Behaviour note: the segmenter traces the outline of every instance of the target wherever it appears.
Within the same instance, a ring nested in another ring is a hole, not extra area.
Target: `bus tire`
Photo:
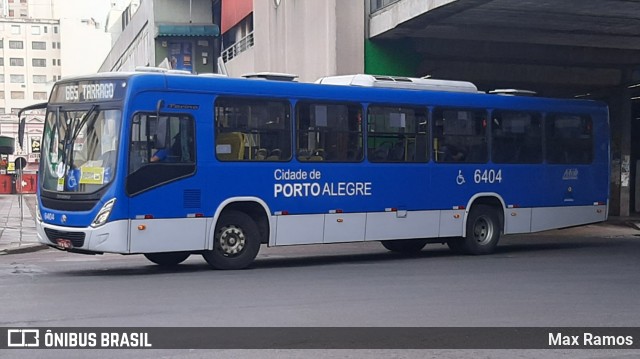
[[[428,241],[423,239],[410,239],[406,240],[389,240],[381,241],[382,245],[388,250],[393,252],[404,253],[415,253],[419,252],[424,248]]]
[[[215,228],[213,250],[203,252],[204,258],[210,266],[216,269],[226,270],[241,269],[245,268],[251,264],[257,255],[261,245],[260,233],[257,225],[253,219],[245,213],[233,210],[229,210],[222,213]]]
[[[486,205],[476,205],[471,208],[467,221],[466,235],[463,241],[463,248],[465,253],[475,255],[489,254],[494,252],[500,237],[501,228],[498,213],[494,207]]]
[[[168,267],[175,266],[181,263],[187,259],[191,254],[187,252],[166,252],[162,253],[147,253],[143,255],[150,261],[156,264],[164,267]]]

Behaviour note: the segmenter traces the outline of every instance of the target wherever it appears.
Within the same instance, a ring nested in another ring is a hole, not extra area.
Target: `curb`
[[[7,255],[16,254],[29,253],[38,251],[49,248],[49,246],[42,244],[38,243],[34,243],[32,244],[28,244],[22,245],[17,247],[7,248],[0,250],[0,255]]]
[[[608,220],[600,224],[615,226],[629,228],[636,230],[640,230],[640,220],[631,220],[622,219],[618,220]]]
[[[640,222],[636,221],[629,221],[625,222],[625,224],[630,227],[637,230],[640,230]]]

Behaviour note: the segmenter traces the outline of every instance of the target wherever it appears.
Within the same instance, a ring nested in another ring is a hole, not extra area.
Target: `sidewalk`
[[[21,209],[20,200],[20,195],[13,194],[11,195],[0,195],[0,255],[30,252],[48,248],[48,246],[38,243],[37,238],[35,224],[35,215],[36,199],[35,194],[28,194],[22,195],[22,201],[24,205]],[[595,228],[604,235],[635,235],[640,234],[640,216],[633,216],[631,217],[610,217],[608,221],[603,223],[592,225],[592,229]]]
[[[9,195],[0,195],[0,255],[5,254],[12,254],[28,252],[43,249],[48,247],[38,243],[37,238],[35,224],[35,213],[36,199],[35,194],[26,194],[22,196],[15,194]],[[20,201],[20,197],[22,197],[22,207]]]

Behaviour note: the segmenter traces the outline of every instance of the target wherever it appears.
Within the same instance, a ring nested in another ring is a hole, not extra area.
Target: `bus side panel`
[[[130,229],[131,247],[131,253],[167,252],[176,251],[196,251],[205,249],[206,241],[204,234],[206,231],[208,219],[204,218],[179,218],[177,219],[148,219],[132,220]]]
[[[345,242],[364,241],[365,236],[366,218],[366,213],[337,213],[335,214],[325,214],[324,236],[323,243],[332,243]]]
[[[600,222],[606,220],[606,205],[592,206],[551,207],[547,208],[533,208],[532,214],[531,231],[534,232],[557,228],[574,226],[591,223]]]
[[[325,219],[323,214],[318,214],[314,215],[302,215],[280,216],[274,216],[274,223],[276,223],[276,235],[275,246],[302,244],[318,244],[323,242],[324,234],[324,223]]]
[[[440,212],[439,237],[446,237],[463,236],[464,227],[463,229],[465,214],[465,210],[444,210]]]
[[[386,212],[367,213],[365,241],[399,239],[424,238],[437,237],[439,233],[440,217],[439,211],[400,211]]]
[[[527,233],[531,232],[532,208],[509,208],[505,210],[505,227],[504,234],[508,234]]]

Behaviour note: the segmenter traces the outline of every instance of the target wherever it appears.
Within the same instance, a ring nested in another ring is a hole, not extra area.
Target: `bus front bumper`
[[[130,253],[129,238],[129,220],[124,220],[109,222],[102,226],[97,228],[87,227],[82,228],[76,227],[65,227],[48,224],[41,221],[36,220],[36,226],[38,241],[43,244],[63,250],[74,252],[91,254],[92,253],[113,253],[126,254]]]

